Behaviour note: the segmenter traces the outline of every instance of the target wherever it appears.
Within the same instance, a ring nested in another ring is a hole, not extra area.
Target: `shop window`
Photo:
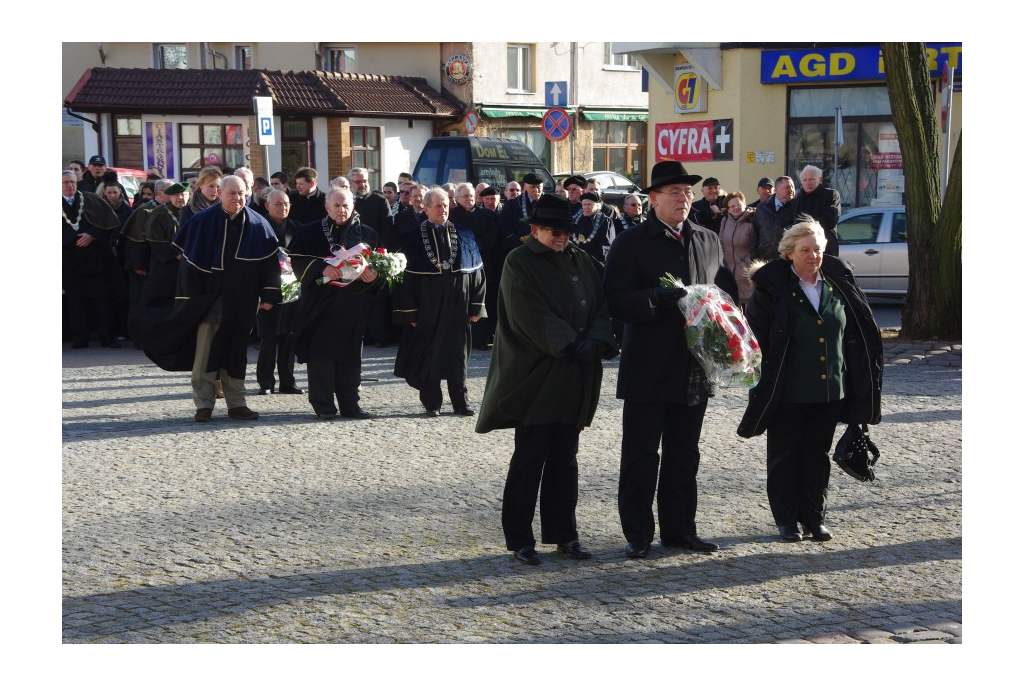
[[[356,73],[356,47],[330,47],[325,49],[324,54],[324,70],[329,72],[346,73]]]
[[[643,186],[643,171],[646,155],[646,122],[594,121],[593,126],[592,171],[604,170],[613,171],[632,180],[635,184]]]
[[[350,130],[353,167],[362,167],[368,170],[369,189],[381,189],[380,171],[381,144],[380,128],[372,127],[352,126]]]
[[[248,70],[253,68],[253,50],[251,46],[236,46],[235,51],[235,68],[241,70]]]
[[[183,169],[200,169],[206,166],[230,167],[236,169],[245,165],[245,141],[242,124],[182,124],[180,129]]]
[[[533,92],[532,46],[523,44],[507,44],[507,85],[510,92]]]
[[[808,164],[823,169],[823,184],[839,191],[843,207],[904,204],[902,158],[892,119],[887,91],[884,86],[859,87],[793,88],[789,94],[789,121],[787,143],[787,173],[798,183],[799,172]],[[841,108],[843,121],[841,145],[836,146],[837,136],[835,117],[837,107]]]
[[[155,68],[162,69],[185,69],[189,68],[188,57],[187,44],[154,44],[154,62]]]
[[[611,50],[612,43],[604,42],[604,66],[610,68],[639,70],[639,66],[634,56],[625,54],[614,54]]]

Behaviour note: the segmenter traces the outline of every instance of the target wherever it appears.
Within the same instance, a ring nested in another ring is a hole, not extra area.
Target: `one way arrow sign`
[[[545,82],[545,104],[547,108],[556,107],[563,107],[567,106],[567,82]]]

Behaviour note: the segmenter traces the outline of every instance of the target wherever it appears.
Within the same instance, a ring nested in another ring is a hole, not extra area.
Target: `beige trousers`
[[[195,407],[213,409],[215,405],[216,391],[214,382],[217,378],[217,372],[206,372],[212,341],[219,327],[219,322],[203,322],[198,326],[196,345],[196,350],[191,379]],[[244,379],[231,378],[224,369],[220,369],[220,378],[224,396],[228,409],[246,406]]]

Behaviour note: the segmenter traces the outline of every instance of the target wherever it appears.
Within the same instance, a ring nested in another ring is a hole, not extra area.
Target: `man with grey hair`
[[[246,195],[246,205],[255,210],[259,211],[258,201],[253,191],[254,183],[254,176],[251,170],[246,167],[240,167],[233,172],[233,175],[242,179],[245,183]]]
[[[394,321],[403,326],[395,363],[395,375],[404,379],[417,390],[427,416],[439,416],[443,401],[441,379],[445,379],[454,413],[471,417],[475,412],[469,407],[466,378],[470,349],[470,325],[485,316],[485,277],[481,255],[472,231],[449,221],[449,198],[444,188],[434,187],[426,193],[423,204],[427,219],[402,235],[401,250],[409,259],[404,279],[397,287],[394,296]]]
[[[838,257],[838,237],[836,229],[841,211],[841,200],[839,192],[822,184],[823,172],[821,168],[808,164],[801,170],[799,177],[801,188],[793,201],[793,210],[794,222],[798,221],[797,216],[802,214],[817,221],[824,230],[827,244],[825,250],[826,254]]]
[[[339,415],[354,419],[368,419],[372,416],[359,406],[362,340],[374,293],[382,285],[372,270],[366,268],[355,281],[343,284],[341,268],[327,263],[324,257],[363,244],[372,251],[379,245],[379,237],[373,229],[362,224],[354,209],[353,195],[349,189],[333,188],[327,193],[326,218],[300,227],[289,246],[293,267],[302,289],[293,325],[295,350],[298,361],[307,365],[309,402],[318,417],[327,421]]]
[[[244,382],[249,334],[254,325],[257,309],[269,310],[281,300],[281,275],[278,259],[278,244],[272,228],[263,217],[245,204],[246,184],[239,176],[225,176],[216,192],[220,202],[194,215],[177,231],[172,242],[181,251],[176,300],[181,308],[194,310],[199,316],[195,324],[188,326],[195,347],[191,365],[195,422],[210,422],[216,398],[215,382],[219,374],[230,419],[255,420],[260,415],[246,406]]]
[[[496,285],[488,290],[486,304],[489,311],[496,311],[496,303],[498,276],[494,262],[494,252],[498,238],[497,219],[495,214],[476,205],[474,186],[470,183],[460,183],[455,186],[455,194],[456,206],[450,210],[450,219],[457,226],[468,228],[472,231],[483,259],[486,281]],[[473,348],[487,351],[493,332],[492,318],[483,318],[472,325]]]
[[[355,209],[358,213],[361,222],[375,230],[381,237],[386,246],[392,244],[391,227],[392,229],[391,209],[387,201],[383,196],[372,192],[369,185],[370,175],[367,169],[356,166],[349,171],[348,176],[355,202]]]
[[[270,310],[260,310],[257,315],[256,323],[260,346],[256,367],[256,377],[259,387],[257,394],[262,395],[273,394],[275,390],[275,361],[280,378],[280,384],[277,392],[283,394],[303,394],[302,390],[297,387],[294,374],[295,358],[293,339],[291,332],[297,302],[281,303]],[[298,227],[289,217],[290,201],[287,191],[270,188],[265,201],[268,222],[271,226],[281,247],[289,249]]]

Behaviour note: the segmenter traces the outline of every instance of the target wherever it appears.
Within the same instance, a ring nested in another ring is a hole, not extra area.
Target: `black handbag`
[[[849,424],[845,432],[837,444],[833,459],[845,473],[862,482],[875,481],[874,467],[880,456],[877,446],[871,441],[866,424]]]

